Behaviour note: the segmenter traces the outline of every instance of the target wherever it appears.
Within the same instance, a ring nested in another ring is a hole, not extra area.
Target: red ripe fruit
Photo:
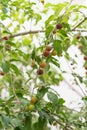
[[[5,75],[5,73],[1,71],[0,70],[0,75],[3,76]]]
[[[81,37],[82,36],[78,35],[77,34],[76,39],[80,39]]]
[[[50,55],[50,52],[48,51],[44,51],[43,54],[46,58],[47,57]]]
[[[5,37],[4,35],[3,40],[8,40],[10,38],[6,36]]]
[[[86,61],[87,60],[87,56],[84,56],[84,60]]]
[[[87,66],[85,66],[85,70],[87,70]]]
[[[56,26],[57,29],[62,29],[62,27],[63,27],[61,23],[58,23]]]
[[[43,70],[41,69],[40,68],[37,72],[38,75],[42,75],[43,74]]]
[[[52,49],[52,47],[50,46],[46,46],[46,51],[51,51]]]
[[[36,98],[35,96],[31,98],[31,103],[34,104],[37,102],[37,96]]]
[[[55,56],[57,55],[57,51],[55,50],[53,50],[52,55]]]

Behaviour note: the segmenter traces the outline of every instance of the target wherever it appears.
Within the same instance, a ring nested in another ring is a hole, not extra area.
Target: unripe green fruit
[[[52,55],[55,56],[57,55],[57,51],[55,50],[53,50]]]
[[[31,112],[34,108],[34,105],[32,104],[30,104],[28,108]]]

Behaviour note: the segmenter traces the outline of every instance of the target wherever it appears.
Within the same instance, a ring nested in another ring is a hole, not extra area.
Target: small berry
[[[45,50],[43,53],[44,56],[47,57],[50,55],[50,52]]]
[[[0,75],[3,76],[5,75],[5,73],[1,71],[0,70]]]
[[[40,67],[43,68],[45,68],[47,64],[44,60],[43,62],[40,63]]]
[[[31,103],[34,104],[37,102],[37,97],[35,96],[31,98]]]
[[[55,50],[53,50],[52,55],[55,56],[57,55],[57,51]]]
[[[37,72],[38,75],[43,75],[43,70],[41,69],[40,68]]]
[[[31,67],[35,67],[36,65],[36,61],[34,59],[31,64]]]
[[[52,49],[52,47],[51,46],[47,46],[46,49],[46,51],[51,51]]]
[[[77,34],[76,39],[80,39],[81,37],[82,36],[78,35]]]
[[[62,29],[62,27],[63,27],[61,23],[58,23],[56,26],[57,29]]]
[[[41,3],[44,4],[44,0],[41,0]]]
[[[56,30],[52,30],[54,31],[51,33],[56,34]]]
[[[30,104],[28,108],[28,110],[32,111],[34,109],[34,105],[32,104]]]
[[[8,40],[10,38],[6,36],[5,37],[4,35],[3,40]]]
[[[87,60],[87,56],[84,56],[84,60],[86,61]]]
[[[55,120],[53,123],[53,126],[56,126],[57,124],[57,122]]]
[[[87,70],[87,66],[85,66],[85,70]]]

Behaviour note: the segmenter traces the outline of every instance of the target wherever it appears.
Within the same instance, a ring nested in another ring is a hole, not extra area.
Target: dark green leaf
[[[55,93],[51,92],[50,91],[47,95],[48,99],[54,104],[57,105],[58,103],[58,97]]]
[[[10,62],[7,61],[2,63],[2,68],[5,73],[8,73],[10,69]]]

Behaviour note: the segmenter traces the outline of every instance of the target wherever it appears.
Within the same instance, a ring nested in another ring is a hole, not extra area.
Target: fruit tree
[[[54,127],[58,130],[87,130],[87,6],[77,5],[78,4],[73,5],[71,0],[70,2],[56,3],[57,4],[48,3],[43,0],[0,0],[0,130],[51,130],[52,127]],[[65,81],[64,77],[66,74],[74,80],[72,86],[77,85],[83,94],[82,99],[83,104],[79,111],[69,108],[65,105],[65,101],[60,95],[54,88],[59,86],[61,82]],[[68,75],[67,69],[64,70],[61,64],[61,59],[65,60],[69,66],[70,71]],[[76,48],[80,55],[75,54],[73,58],[70,53],[70,48],[72,51],[72,47]],[[4,95],[4,98],[2,98],[2,92],[4,88],[8,94],[8,96]],[[81,73],[76,71],[78,68],[83,70]],[[81,69],[78,63],[78,59],[81,63],[82,67]]]

